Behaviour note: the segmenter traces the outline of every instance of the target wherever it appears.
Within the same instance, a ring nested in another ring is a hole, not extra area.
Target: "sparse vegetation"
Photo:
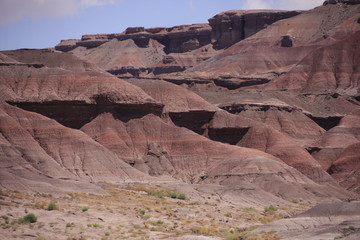
[[[176,199],[185,200],[188,198],[183,194],[179,194],[174,192],[170,192],[169,194],[168,192],[168,197],[173,198],[171,199]]]
[[[160,225],[164,224],[164,221],[160,220],[156,220],[158,221],[151,221],[150,224],[155,225]]]
[[[75,225],[72,221],[71,223],[67,223],[66,226],[66,228],[74,227]]]
[[[48,205],[47,209],[48,211],[57,210],[58,208],[55,202],[50,202]]]
[[[253,207],[247,207],[242,209],[245,211],[250,212],[256,212],[257,210]]]
[[[89,224],[86,226],[91,227],[98,228],[102,227],[100,224],[94,223],[93,224]]]
[[[19,234],[24,227],[36,229],[41,234],[45,233],[44,237],[48,238],[48,234],[64,234],[70,239],[78,240],[82,233],[88,232],[96,239],[106,238],[110,240],[120,236],[124,239],[170,239],[180,237],[188,234],[218,237],[222,239],[231,240],[244,239],[248,240],[252,237],[257,240],[264,236],[277,237],[274,233],[252,235],[252,228],[238,228],[232,226],[240,226],[245,223],[254,225],[258,225],[278,219],[279,217],[273,206],[268,206],[266,212],[251,207],[245,208],[220,205],[216,198],[207,198],[208,204],[201,200],[195,200],[179,201],[180,194],[171,189],[155,186],[157,187],[140,187],[141,191],[119,188],[104,188],[107,194],[99,195],[84,193],[69,193],[68,197],[60,198],[41,196],[30,196],[22,206],[30,211],[36,204],[39,209],[47,210],[49,203],[61,204],[61,209],[68,213],[69,218],[64,217],[65,222],[60,222],[50,219],[48,223],[44,224],[39,223],[21,227],[20,222],[26,222],[15,219],[12,224],[11,214],[1,218],[1,228]],[[131,219],[130,223],[108,224],[107,214],[112,218]],[[303,204],[292,205],[291,210],[299,209],[303,210]],[[78,216],[80,221],[75,223],[73,216]],[[79,214],[90,209],[94,210],[86,214]],[[48,217],[52,216],[51,212],[43,212]],[[158,193],[162,193],[163,199],[157,198]],[[183,194],[185,200],[189,198]],[[8,216],[8,224],[5,223]]]
[[[264,210],[265,213],[272,212],[274,212],[278,210],[278,208],[273,206],[274,205],[272,205],[265,207]]]
[[[177,198],[177,194],[173,192],[170,192],[168,195],[168,197],[175,199]]]
[[[179,194],[177,197],[177,199],[184,200],[188,199],[187,198],[184,194]]]
[[[210,226],[200,226],[192,227],[191,230],[192,233],[195,234],[209,236],[217,236],[219,235],[219,231],[217,226],[213,224]]]
[[[37,217],[34,215],[36,214],[30,213],[24,216],[24,217],[19,219],[19,223],[33,223],[37,222]]]
[[[151,196],[155,196],[159,198],[162,198],[163,200],[164,196],[163,192],[159,191],[154,191],[156,192],[149,191],[151,192],[147,192],[147,194]]]
[[[36,202],[32,207],[36,209],[45,209],[46,205],[46,203],[44,202]]]
[[[277,240],[281,238],[281,236],[274,231],[269,231],[271,232],[261,232],[255,235],[251,236],[245,239],[252,240]]]
[[[3,218],[1,219],[5,219],[4,220],[7,225],[9,222],[9,217],[5,215],[1,216]]]

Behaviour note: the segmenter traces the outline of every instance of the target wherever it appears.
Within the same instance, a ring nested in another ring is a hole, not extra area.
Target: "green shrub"
[[[82,212],[84,212],[88,211],[88,207],[83,207],[82,210]]]
[[[188,199],[187,198],[184,194],[179,194],[177,197],[177,199],[184,200]]]
[[[269,206],[264,208],[264,211],[267,212],[274,212],[278,210],[278,208],[271,205]]]
[[[72,227],[76,226],[75,225],[74,223],[67,223],[66,226],[67,228]]]
[[[9,217],[5,215],[1,216],[4,220],[7,225],[9,222]]]
[[[168,197],[175,199],[177,198],[177,194],[173,192],[170,192],[168,195]]]
[[[32,213],[30,213],[28,214],[22,218],[20,219],[19,220],[20,223],[33,223],[37,222],[37,217]]]
[[[158,221],[151,221],[150,223],[153,225],[160,225],[164,224],[164,221],[160,220],[156,220]]]
[[[56,203],[52,202],[48,204],[47,210],[50,211],[58,209],[57,208],[57,207]]]
[[[164,196],[163,192],[160,191],[152,192],[151,191],[147,193],[149,194],[147,195],[159,197],[160,198],[164,198]]]
[[[185,195],[183,194],[178,194],[174,192],[170,192],[169,194],[168,192],[168,197],[175,199],[185,200],[187,199]]]

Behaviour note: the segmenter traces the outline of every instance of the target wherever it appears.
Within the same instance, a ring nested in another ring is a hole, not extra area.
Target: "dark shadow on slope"
[[[341,116],[334,116],[322,117],[318,117],[310,115],[306,115],[321,127],[327,131],[336,126],[337,126],[343,117]]]
[[[219,128],[217,129],[213,128],[209,128],[208,131],[208,136],[211,140],[229,144],[234,145],[236,145],[247,133],[250,128]]]
[[[216,112],[200,111],[191,111],[189,112],[180,112],[178,113],[170,112],[169,115],[172,121],[178,126],[187,128],[201,135],[203,135],[205,129],[204,125],[209,123],[212,119],[215,113]]]
[[[107,104],[100,101],[96,104],[89,104],[82,101],[52,101],[50,102],[45,102],[41,103],[37,102],[7,102],[10,104],[21,108],[28,111],[35,112],[55,120],[64,126],[76,129],[79,129],[83,126],[91,121],[99,115],[99,114],[107,112],[112,113],[114,117],[124,122],[128,121],[135,118],[140,118],[151,113],[159,116],[161,115],[163,106],[158,104],[153,104],[149,103],[145,104]]]

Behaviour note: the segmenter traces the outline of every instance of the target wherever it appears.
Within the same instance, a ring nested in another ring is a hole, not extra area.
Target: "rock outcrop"
[[[223,49],[259,31],[268,25],[278,20],[294,16],[300,12],[273,11],[264,12],[242,11],[231,11],[220,14],[209,20],[210,24],[198,24],[178,26],[170,28],[157,28],[131,27],[126,29],[123,33],[109,34],[85,35],[79,40],[74,39],[62,40],[54,49],[65,52],[70,51],[85,60],[96,64],[103,69],[115,75],[123,77],[139,77],[181,72],[201,62],[205,61],[217,53],[214,49]],[[241,18],[241,24],[230,23],[230,25],[235,25],[232,29],[221,27],[221,32],[216,25],[220,15],[225,16],[232,15],[237,18]],[[230,43],[220,45],[213,38],[219,38],[221,43],[230,36],[231,40],[225,40]],[[244,32],[243,36],[239,32]]]
[[[212,41],[215,48],[220,49],[227,48],[236,43],[242,40],[251,36],[275,22],[284,19],[288,18],[293,17],[301,13],[300,11],[256,11],[229,11],[221,13],[209,19],[209,23],[212,29]]]
[[[64,40],[60,42],[60,44],[55,47],[56,50],[63,51],[68,51],[80,46],[88,48],[94,48],[99,46],[114,39],[121,41],[132,39],[138,47],[143,48],[147,47],[150,39],[158,41],[161,44],[165,46],[165,50],[167,53],[176,52],[187,52],[211,43],[211,27],[207,24],[195,24],[193,25],[185,25],[168,28],[152,28],[146,29],[142,27],[131,27],[127,29],[122,33],[112,34],[108,34],[86,35],[82,36],[81,40]]]
[[[290,71],[302,59],[307,58],[310,53],[320,47],[330,46],[348,38],[355,34],[359,31],[360,25],[356,22],[359,17],[360,5],[349,5],[341,4],[323,6],[304,12],[294,17],[278,21],[272,24],[265,29],[233,45],[209,60],[205,63],[196,65],[194,68],[188,69],[186,74],[196,77],[207,78],[218,78],[230,82],[238,81],[242,79],[257,78],[267,79],[269,84],[273,80]],[[267,84],[261,83],[259,87],[266,87]],[[284,41],[284,35],[288,40],[286,44]],[[353,38],[353,44],[356,44],[357,40]],[[325,61],[334,61],[334,59],[328,59]],[[283,47],[291,45],[293,47]]]
[[[103,73],[97,68],[77,58],[73,54],[65,53],[55,53],[45,50],[21,50],[17,51],[3,52],[21,62],[25,61],[28,64],[42,64],[40,68],[29,66],[22,64],[7,66],[1,66],[1,78],[2,100],[25,109],[37,112],[56,120],[65,126],[79,128],[98,114],[104,111],[113,111],[118,112],[121,117],[121,112],[136,113],[142,115],[149,113],[161,114],[163,105],[156,102],[139,88],[124,81],[116,78],[107,73]]]

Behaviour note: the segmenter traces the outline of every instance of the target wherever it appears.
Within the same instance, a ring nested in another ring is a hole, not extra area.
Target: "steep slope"
[[[321,92],[336,92],[341,94],[356,95],[360,92],[359,82],[360,76],[360,69],[358,64],[360,57],[360,50],[358,42],[360,41],[360,31],[343,40],[339,41],[334,44],[327,46],[318,48],[311,52],[298,63],[286,74],[280,77],[267,85],[268,89],[295,89],[304,91],[308,93]]]
[[[268,82],[289,71],[302,59],[306,57],[310,52],[321,46],[331,45],[359,31],[359,24],[356,22],[359,17],[360,6],[339,3],[335,5],[322,6],[300,14],[291,18],[285,19],[274,23],[258,33],[235,44],[209,60],[188,70],[188,74],[204,78],[209,77],[213,77],[223,78],[228,81],[244,81],[250,78],[261,78],[268,79],[263,84]],[[334,60],[327,57],[328,63]]]
[[[255,150],[214,142],[198,135],[191,131],[184,128],[179,128],[163,121],[159,118],[153,115],[146,116],[141,119],[135,119],[125,123],[118,120],[109,114],[102,114],[81,129],[90,136],[138,169],[155,176],[165,174],[170,175],[190,183],[216,183],[231,187],[235,184],[249,190],[254,188],[253,196],[258,198],[263,191],[285,199],[301,199],[305,197],[309,199],[315,199],[319,196],[334,196],[342,198],[344,193],[335,187],[316,184],[297,171],[268,154]],[[267,180],[277,184],[266,184]],[[285,190],[290,186],[294,191]]]
[[[208,127],[208,134],[209,138],[219,141],[226,142],[231,144],[249,148],[254,148],[268,153],[279,158],[288,165],[293,167],[313,180],[320,183],[328,182],[335,182],[315,159],[311,156],[307,150],[308,146],[313,146],[315,139],[320,139],[324,131],[312,121],[300,112],[298,111],[291,112],[275,110],[260,111],[258,108],[254,107],[246,110],[237,115],[230,114],[225,112],[217,112]]]
[[[326,132],[323,137],[321,137],[316,145],[319,147],[319,151],[313,155],[318,160],[325,170],[328,170],[332,164],[340,155],[344,149],[351,145],[355,144],[360,141],[360,133],[359,131],[360,127],[359,125],[360,111],[359,107],[343,118],[341,120],[338,126],[335,127]]]
[[[316,140],[320,138],[325,131],[308,117],[298,110],[285,105],[250,105],[242,104],[220,105],[220,107],[238,115],[230,114],[213,106],[193,93],[189,92],[186,88],[180,87],[170,83],[158,80],[145,80],[129,79],[130,82],[140,87],[147,93],[156,100],[164,104],[164,112],[169,114],[172,121],[178,126],[185,127],[216,141],[245,147],[258,149],[271,154],[279,158],[287,164],[295,168],[310,178],[319,183],[330,182],[336,183],[314,158],[308,153],[307,148],[314,145]]]
[[[144,72],[153,67],[166,56],[164,49],[166,47],[155,40],[150,39],[146,48],[141,48],[137,46],[135,42],[131,39],[120,41],[116,39],[112,39],[112,40],[96,48],[87,49],[84,47],[78,47],[72,51],[75,55],[85,60],[93,63],[105,70],[113,74],[119,74],[130,73],[133,75],[140,75],[140,72]]]
[[[6,189],[33,192],[45,192],[58,193],[64,191],[76,191],[103,192],[95,185],[88,184],[91,182],[106,181],[118,182],[150,179],[146,175],[133,168],[107,149],[90,138],[83,132],[65,127],[67,125],[77,129],[103,111],[114,111],[120,115],[128,112],[126,118],[162,110],[163,105],[157,103],[139,88],[105,73],[101,73],[99,69],[69,54],[61,54],[46,50],[19,50],[21,51],[3,52],[1,68],[0,87],[2,93],[0,101],[1,111],[0,129],[1,135],[1,186]],[[45,115],[25,111],[8,103]],[[44,116],[55,119],[55,121]]]
[[[124,81],[116,78],[109,74],[103,72],[98,68],[86,62],[82,61],[71,54],[65,53],[55,53],[45,50],[19,50],[21,51],[3,52],[21,61],[26,61],[26,64],[18,64],[7,66],[1,66],[0,87],[3,94],[2,100],[25,109],[37,112],[52,118],[65,125],[70,127],[79,128],[98,114],[104,111],[114,111],[118,112],[119,116],[129,117],[132,115],[143,115],[150,112],[160,114],[163,106],[157,103],[139,88]]]
[[[335,160],[329,169],[329,171],[333,177],[339,181],[341,185],[347,189],[351,190],[358,193],[360,192],[359,182],[360,180],[360,142],[353,144],[349,146],[340,154],[339,158]]]
[[[15,107],[4,105],[1,110],[1,118],[0,122],[1,132],[1,171],[2,173],[1,186],[6,189],[13,190],[24,190],[32,192],[57,192],[66,190],[71,191],[81,190],[81,185],[86,186],[85,182],[102,181],[122,181],[138,179],[148,179],[145,175],[132,168],[115,155],[80,131],[67,128],[52,120],[35,113],[28,112]],[[67,182],[71,182],[74,186],[67,186]],[[80,181],[79,184],[73,182]],[[41,189],[44,185],[45,189]],[[91,189],[89,185],[87,188]]]
[[[206,130],[206,126],[212,119],[216,111],[220,110],[200,97],[185,88],[160,80],[152,80],[128,79],[129,82],[139,87],[157,101],[165,105],[163,111],[164,114],[168,114],[171,120],[178,126],[187,128],[199,134],[203,134]]]

